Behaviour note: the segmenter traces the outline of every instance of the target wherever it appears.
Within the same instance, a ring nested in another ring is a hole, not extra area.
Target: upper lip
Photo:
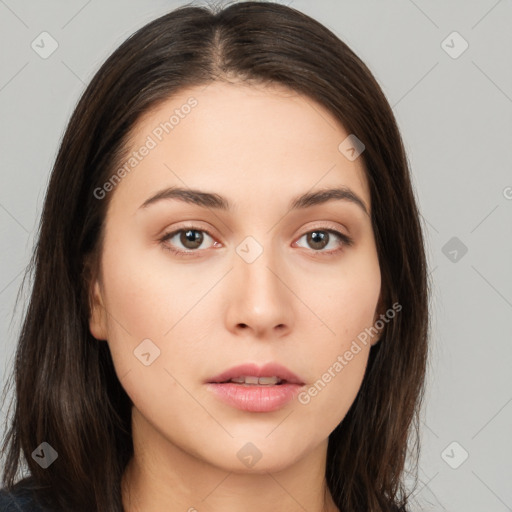
[[[267,377],[272,377],[274,376],[288,383],[303,385],[304,383],[302,379],[285,367],[277,363],[269,363],[261,366],[251,363],[246,363],[231,368],[215,376],[208,379],[207,383],[215,383],[226,382],[231,379],[244,376]]]

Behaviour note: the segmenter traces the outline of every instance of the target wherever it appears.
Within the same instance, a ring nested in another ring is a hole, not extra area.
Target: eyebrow
[[[216,193],[206,192],[194,189],[175,187],[170,187],[159,191],[155,194],[147,199],[139,208],[146,208],[162,200],[178,200],[186,203],[204,207],[227,211],[231,210],[232,206],[228,199]],[[366,205],[362,199],[348,187],[335,187],[306,193],[292,199],[289,205],[289,210],[295,210],[308,208],[317,205],[326,203],[333,200],[340,200],[349,202],[356,205],[362,209],[366,215],[369,215]]]

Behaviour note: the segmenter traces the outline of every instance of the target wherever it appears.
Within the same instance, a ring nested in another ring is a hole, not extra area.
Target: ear
[[[104,305],[103,298],[99,281],[96,279],[92,284],[90,303],[89,329],[94,338],[98,340],[107,340],[107,324],[106,311]]]
[[[384,330],[386,323],[381,319],[381,315],[384,315],[385,311],[385,307],[384,301],[381,294],[379,297],[378,303],[376,307],[376,310],[373,321],[373,326],[380,332],[372,337],[371,340],[371,346],[376,345],[380,340],[382,335],[382,331]],[[384,324],[380,330],[379,327],[383,322]],[[381,320],[377,323],[377,322],[378,320]]]
[[[93,337],[99,340],[107,340],[107,318],[101,284],[100,277],[97,271],[93,270],[97,268],[94,257],[90,256],[84,261],[83,274],[83,282],[87,293],[87,297],[89,308],[89,329]]]

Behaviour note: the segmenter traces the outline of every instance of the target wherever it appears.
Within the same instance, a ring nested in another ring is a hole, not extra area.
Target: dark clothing
[[[10,494],[4,489],[0,489],[0,512],[54,512],[48,508],[44,508],[39,504],[38,504],[33,493],[32,481],[30,477],[28,477],[15,484],[14,489]],[[399,510],[396,506],[396,512],[408,512],[404,509]]]
[[[0,489],[0,512],[53,512],[39,505],[33,493],[32,482],[30,478],[26,478],[15,484],[13,491],[9,492],[5,489]]]

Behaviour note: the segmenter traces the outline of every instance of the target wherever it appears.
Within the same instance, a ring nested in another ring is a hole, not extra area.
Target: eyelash
[[[194,257],[194,253],[198,253],[202,250],[189,250],[185,251],[172,248],[169,244],[165,243],[170,239],[182,232],[191,230],[205,233],[213,239],[215,239],[213,235],[206,229],[200,229],[194,226],[186,226],[165,234],[159,240],[164,249],[180,257]],[[326,232],[330,234],[333,234],[341,240],[341,247],[330,251],[318,250],[319,251],[311,250],[315,253],[327,256],[327,257],[336,255],[347,247],[353,246],[353,239],[338,231],[330,228],[319,228],[315,228],[303,234],[299,239],[299,240],[306,235],[315,232]]]

